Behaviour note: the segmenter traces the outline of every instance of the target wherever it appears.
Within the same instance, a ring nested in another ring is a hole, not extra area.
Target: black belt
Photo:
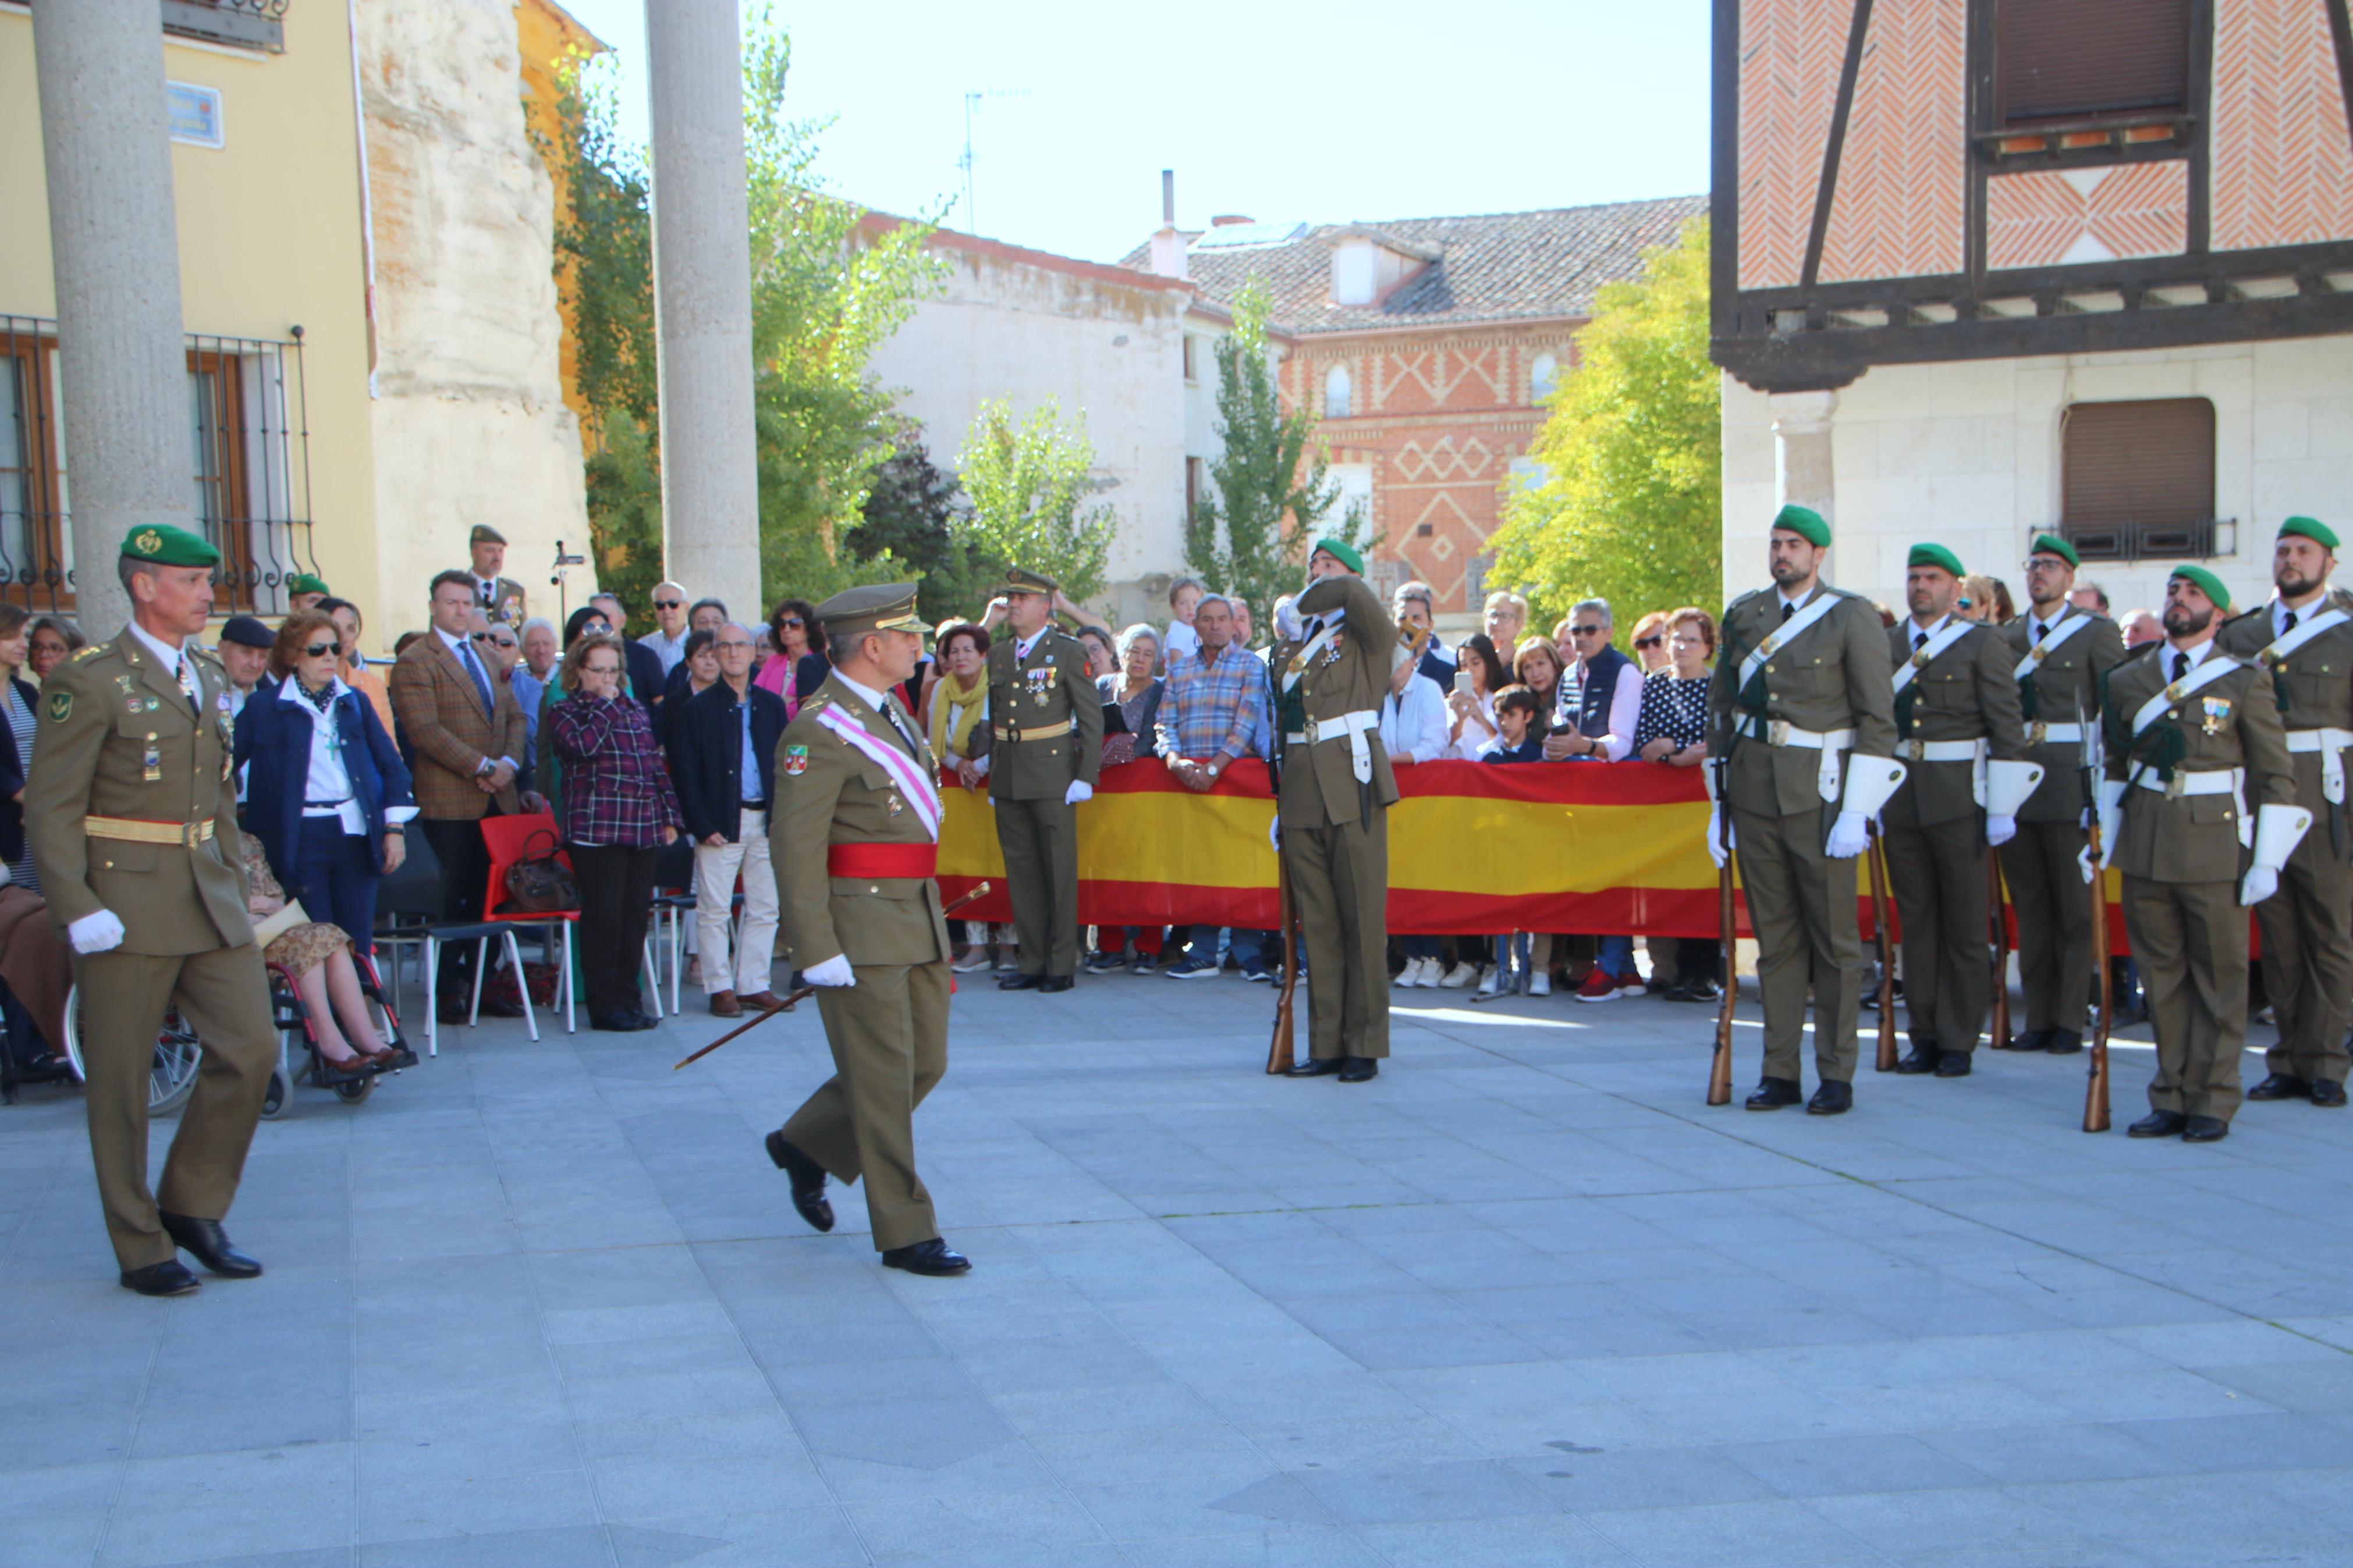
[[[741,808],[744,810],[766,810],[770,809],[771,803],[769,799],[764,798],[757,800],[747,800],[741,802]]]
[[[304,801],[305,809],[335,809],[345,804],[349,804],[354,797],[345,797],[335,801]]]

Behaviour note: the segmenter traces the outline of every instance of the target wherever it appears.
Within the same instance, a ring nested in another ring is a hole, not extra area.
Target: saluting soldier
[[[1999,632],[1952,614],[1964,570],[1954,552],[1938,543],[1913,546],[1907,562],[1907,618],[1886,632],[1894,670],[1896,755],[1907,775],[1883,809],[1885,856],[1900,918],[1911,1052],[1896,1065],[1900,1073],[1955,1078],[1968,1075],[1997,981],[1988,962],[1989,849],[2015,837],[2017,813],[2042,774],[2038,765],[2020,760],[2025,742],[2011,658]]]
[[[2280,1037],[2268,1053],[2268,1075],[2246,1095],[2255,1100],[2306,1099],[2318,1107],[2343,1107],[2348,1060],[2345,1037],[2353,1021],[2353,834],[2346,817],[2345,751],[2353,744],[2353,616],[2329,585],[2338,538],[2329,527],[2309,517],[2291,517],[2277,532],[2274,563],[2275,595],[2269,602],[2228,623],[2217,636],[2217,647],[2270,668],[2295,775],[2296,802],[2315,814],[2315,825],[2284,865],[2276,894],[2256,905],[2266,992],[2274,1009]]]
[[[164,524],[134,527],[120,550],[120,574],[132,605],[131,624],[113,641],[84,647],[46,680],[36,750],[24,802],[26,829],[50,914],[76,952],[91,1153],[122,1285],[145,1295],[184,1295],[200,1283],[175,1256],[184,1247],[217,1276],[259,1276],[262,1265],[232,1246],[221,1225],[234,1198],[277,1052],[265,973],[250,922],[235,805],[229,684],[220,664],[191,640],[206,628],[218,552],[196,535]],[[174,1001],[203,1044],[196,1080],[154,1193],[147,1183],[149,1079],[164,1015]]]
[[[1012,637],[997,638],[988,653],[989,714],[974,759],[988,785],[1013,911],[1020,971],[999,981],[999,990],[1068,991],[1075,984],[1079,935],[1075,806],[1090,799],[1100,773],[1103,721],[1102,699],[1090,675],[1086,646],[1051,624],[1051,605],[1059,585],[1048,577],[1015,568],[1000,591]]]
[[[2192,1142],[2221,1140],[2241,1100],[2239,1061],[2247,1026],[2248,907],[2270,897],[2312,815],[2296,805],[2294,776],[2269,674],[2218,647],[2215,635],[2231,601],[2220,579],[2200,566],[2176,566],[2166,587],[2163,643],[2148,644],[2109,674],[2106,709],[2108,751],[2099,807],[2104,843],[2121,873],[2125,919],[2157,1037],[2157,1070],[2148,1091],[2152,1111],[2127,1130],[2133,1137],[2180,1136]]]
[[[2016,921],[2026,1027],[1995,1048],[2079,1053],[2093,980],[2093,921],[2098,901],[2080,873],[2090,810],[2083,773],[2083,725],[2100,720],[2103,676],[2126,657],[2116,622],[2070,603],[2080,557],[2070,542],[2048,532],[2034,538],[2024,567],[2029,611],[1999,630],[2011,656],[2027,742],[2026,759],[2043,767],[2043,777],[2018,813],[2018,834],[2000,852]]]
[[[1278,607],[1278,639],[1268,664],[1277,686],[1276,752],[1279,843],[1304,942],[1310,1005],[1311,1058],[1290,1068],[1292,1076],[1337,1075],[1343,1083],[1370,1080],[1389,1053],[1386,912],[1388,880],[1386,810],[1399,795],[1379,731],[1379,712],[1397,663],[1409,657],[1399,643],[1398,624],[1363,577],[1362,554],[1343,541],[1317,540],[1307,563],[1307,586],[1292,605]]]
[[[1862,963],[1854,860],[1867,847],[1866,826],[1900,784],[1885,629],[1869,602],[1820,582],[1820,569],[1832,540],[1827,521],[1809,508],[1782,507],[1771,527],[1767,563],[1775,586],[1745,595],[1727,607],[1721,623],[1726,642],[1709,694],[1713,805],[1707,842],[1720,866],[1727,847],[1737,854],[1757,956],[1766,1026],[1763,1073],[1746,1108],[1768,1111],[1801,1100],[1800,1051],[1809,989],[1812,990],[1819,1087],[1806,1106],[1810,1114],[1839,1114],[1852,1106]]]
[[[771,1160],[789,1176],[794,1206],[820,1233],[835,1224],[824,1180],[864,1181],[873,1244],[885,1266],[927,1275],[962,1275],[971,1265],[941,1240],[932,1202],[915,1167],[912,1114],[945,1071],[951,952],[934,877],[941,808],[932,752],[892,689],[912,677],[923,646],[913,584],[850,588],[818,605],[833,660],[831,672],[779,737],[770,837],[786,932],[805,982],[818,986],[819,1010],[838,1071],[765,1142]]]

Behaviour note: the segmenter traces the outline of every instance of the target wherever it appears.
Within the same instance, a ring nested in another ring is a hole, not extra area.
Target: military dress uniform
[[[1306,950],[1312,1060],[1302,1069],[1368,1078],[1389,1054],[1389,987],[1386,959],[1388,874],[1386,812],[1399,795],[1379,731],[1379,714],[1398,648],[1398,626],[1377,594],[1357,575],[1328,575],[1310,584],[1295,602],[1302,635],[1278,640],[1268,661],[1277,684],[1277,802],[1281,850]]]
[[[2157,1037],[2157,1070],[2147,1093],[2156,1116],[2133,1129],[2138,1136],[2180,1131],[2184,1118],[2211,1118],[2219,1137],[2241,1101],[2239,1060],[2247,1027],[2248,917],[2240,897],[2252,847],[2255,864],[2283,864],[2294,842],[2295,781],[2269,676],[2259,666],[2231,657],[2211,640],[2200,648],[2178,652],[2167,643],[2151,644],[2118,666],[2107,678],[2105,777],[2101,791],[2102,829],[2121,878],[2125,918]],[[2218,583],[2211,592],[2220,608],[2228,605]]]
[[[1990,627],[1947,616],[1926,629],[1908,618],[1887,629],[1888,645],[1898,679],[1910,673],[1895,698],[1896,758],[1906,764],[1907,776],[1883,807],[1884,853],[1900,920],[1906,1009],[1914,1052],[1900,1070],[1965,1075],[1988,1016],[1993,979],[1987,953],[1990,923],[1988,818],[2013,822],[2029,771],[2038,783],[2041,771],[2017,762],[2025,746],[2016,686],[2004,640]]]
[[[769,1138],[772,1158],[793,1172],[797,1152],[844,1184],[864,1181],[874,1247],[887,1254],[939,1237],[933,1205],[915,1165],[912,1113],[945,1072],[951,950],[934,876],[940,806],[934,761],[913,720],[895,695],[861,692],[835,670],[807,700],[779,738],[770,843],[793,959],[805,973],[836,957],[847,957],[856,984],[820,988],[817,999],[837,1071]],[[849,590],[818,610],[829,637],[845,637],[901,616],[915,629],[913,584]],[[832,1216],[819,1195],[812,1222],[829,1229]]]
[[[1078,961],[1079,928],[1074,783],[1091,795],[1100,774],[1103,722],[1103,700],[1090,675],[1086,646],[1049,622],[1023,647],[1008,630],[994,639],[987,657],[989,706],[985,736],[976,744],[975,760],[986,757],[988,785],[1013,912],[1022,979],[1061,982],[1075,976]],[[1050,595],[1057,586],[1050,578],[1013,570],[1002,593]]]
[[[214,655],[188,645],[176,666],[129,627],[111,641],[87,647],[50,673],[41,695],[36,747],[24,800],[26,831],[53,922],[62,933],[83,918],[110,911],[124,928],[119,945],[75,956],[92,1156],[110,1237],[125,1276],[174,1260],[177,1247],[166,1224],[221,1221],[233,1203],[277,1051],[265,971],[249,919],[232,777],[231,686]],[[148,1187],[150,1072],[163,1018],[174,1001],[203,1045],[196,1079],[154,1192]],[[123,553],[174,566],[216,563],[218,552],[184,531],[153,524],[133,530]]]
[[[519,581],[501,574],[492,579],[484,579],[468,571],[474,586],[478,605],[491,624],[505,624],[519,632],[529,615],[526,589]],[[470,531],[470,545],[483,543],[507,544],[502,533],[486,524],[477,524]]]
[[[2024,758],[2043,767],[2043,777],[2019,812],[2017,836],[1999,851],[2015,919],[2026,1028],[1997,1048],[2047,1049],[2058,1055],[2080,1050],[2091,994],[2094,897],[2078,866],[2087,843],[2087,809],[2083,765],[2083,724],[2100,721],[2103,677],[2126,657],[2120,632],[2114,620],[2069,605],[2047,621],[2029,611],[2000,629],[2019,688],[2027,743]],[[2057,542],[2037,539],[2038,552]]]

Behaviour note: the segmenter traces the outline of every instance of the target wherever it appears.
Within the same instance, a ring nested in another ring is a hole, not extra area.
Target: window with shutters
[[[2084,560],[2196,559],[2215,554],[2215,416],[2212,403],[2205,397],[2072,405],[2063,412],[2062,432],[2062,531]]]
[[[2027,129],[2057,122],[2147,119],[2186,110],[2190,96],[2192,0],[1998,0],[1994,26],[1993,87],[1996,129]]]

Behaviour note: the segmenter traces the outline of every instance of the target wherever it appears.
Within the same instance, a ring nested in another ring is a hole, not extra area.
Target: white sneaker
[[[1498,994],[1502,981],[1503,966],[1499,964],[1486,969],[1478,988],[1478,995],[1491,997]]]
[[[1419,973],[1413,982],[1416,986],[1421,988],[1435,988],[1440,984],[1441,977],[1440,960],[1433,956],[1421,960]]]
[[[1479,966],[1466,961],[1459,963],[1435,984],[1440,988],[1457,989],[1468,987],[1477,983],[1481,973]]]
[[[1419,972],[1419,960],[1409,958],[1393,981],[1393,986],[1399,988],[1412,988],[1417,983],[1417,977]]]
[[[1530,979],[1528,994],[1532,996],[1548,996],[1552,990],[1548,971],[1536,970]]]

